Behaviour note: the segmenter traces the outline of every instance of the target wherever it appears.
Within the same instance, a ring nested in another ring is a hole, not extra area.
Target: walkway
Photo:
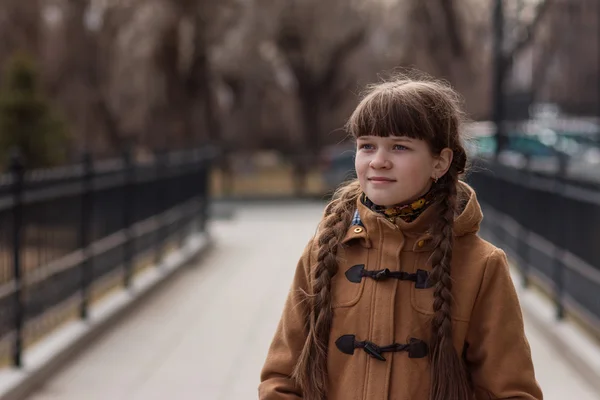
[[[107,335],[32,396],[30,400],[223,400],[256,399],[259,372],[283,305],[297,260],[305,244],[313,233],[322,210],[322,204],[299,203],[284,205],[252,205],[239,209],[234,220],[214,222],[212,228],[217,246],[199,265],[191,267],[153,297],[124,324]],[[541,335],[528,325],[527,332],[531,344],[539,381],[545,393],[545,400],[600,400],[600,395],[594,395],[591,388],[558,356]]]

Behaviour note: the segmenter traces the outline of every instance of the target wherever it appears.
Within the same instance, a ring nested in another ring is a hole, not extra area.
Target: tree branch
[[[537,7],[535,16],[529,25],[525,28],[523,36],[515,44],[511,50],[504,55],[505,60],[504,65],[505,70],[508,70],[512,65],[514,60],[534,39],[536,30],[546,14],[553,0],[543,0]]]
[[[455,57],[461,57],[464,53],[464,46],[460,29],[460,25],[457,20],[457,18],[454,0],[440,0],[442,10],[444,16],[446,29],[449,37],[452,51]]]
[[[106,98],[101,93],[97,93],[94,100],[93,104],[96,114],[100,119],[104,125],[106,137],[112,147],[113,150],[119,150],[123,148],[124,138],[119,127],[119,124],[116,117],[112,111],[111,111]]]
[[[366,30],[364,26],[349,35],[332,51],[323,75],[319,82],[322,87],[327,88],[333,85],[337,73],[341,64],[343,64],[352,53],[363,41],[366,37]]]

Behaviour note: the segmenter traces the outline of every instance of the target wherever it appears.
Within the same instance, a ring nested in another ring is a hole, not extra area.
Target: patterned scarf
[[[425,195],[411,203],[410,204],[398,205],[390,207],[381,206],[374,204],[364,193],[361,200],[363,204],[373,211],[384,215],[389,221],[394,222],[396,218],[400,218],[406,222],[411,222],[418,218],[426,209],[438,199],[437,192],[434,185]]]

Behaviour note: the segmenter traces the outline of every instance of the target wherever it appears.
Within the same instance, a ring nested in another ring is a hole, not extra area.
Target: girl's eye
[[[408,148],[402,145],[397,144],[393,146],[393,149],[396,150],[408,150]]]
[[[366,144],[363,144],[359,145],[359,149],[366,150],[371,150],[373,149],[373,145],[365,143]]]

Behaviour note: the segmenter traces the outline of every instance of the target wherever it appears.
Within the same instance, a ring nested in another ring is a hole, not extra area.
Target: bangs
[[[377,136],[382,137],[401,136],[428,141],[432,140],[433,133],[427,113],[427,109],[423,106],[422,99],[417,100],[412,92],[408,95],[392,88],[383,88],[383,90],[378,90],[370,93],[362,100],[353,113],[347,123],[346,129],[355,139],[364,136]]]

